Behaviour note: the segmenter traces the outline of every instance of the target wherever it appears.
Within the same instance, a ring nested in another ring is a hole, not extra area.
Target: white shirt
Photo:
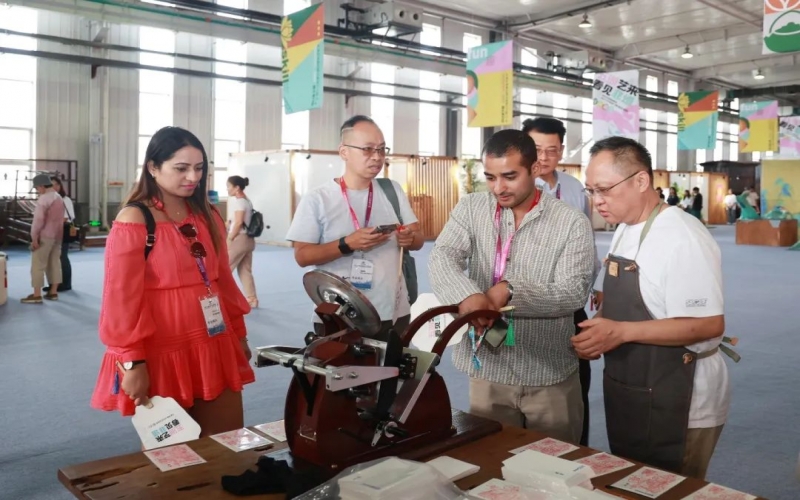
[[[728,208],[734,208],[737,204],[737,198],[735,194],[729,194],[725,196],[724,201],[724,205]]]
[[[72,200],[68,196],[64,196],[62,199],[65,207],[64,218],[66,218],[68,222],[73,222],[75,217],[74,212],[74,206]]]
[[[644,222],[633,226],[619,225],[610,246],[618,257],[636,260],[640,270],[640,290],[645,304],[654,319],[689,317],[697,318],[723,315],[721,255],[719,247],[704,225],[699,220],[678,208],[670,207],[657,216],[637,254],[637,249]],[[720,353],[697,361],[689,418],[689,428],[709,428],[725,424],[730,404],[730,387],[727,367]],[[711,350],[721,343],[721,337],[687,346],[689,350],[699,353]],[[602,273],[596,284],[597,290],[602,290]]]
[[[331,180],[303,196],[299,204],[286,237],[288,241],[321,244],[336,241],[354,232],[355,228],[349,209],[338,182]],[[373,265],[373,279],[371,289],[361,291],[371,302],[383,321],[392,320],[395,306],[396,287],[400,286],[397,318],[410,314],[410,306],[404,278],[398,279],[400,252],[394,232],[391,237],[381,245],[365,252],[358,251],[317,267],[349,280],[354,259],[368,259]],[[373,180],[373,201],[369,227],[391,224],[400,224],[395,211],[377,181]],[[364,228],[369,189],[357,190],[347,189],[349,201],[357,217],[360,226]],[[408,200],[399,184],[392,181],[396,192],[404,225],[409,225],[417,222]]]
[[[240,233],[245,233],[246,229],[245,226],[250,224],[251,221],[253,208],[250,200],[244,197],[240,198],[234,197],[229,197],[227,203],[227,216],[229,231],[233,226],[236,212],[241,211],[245,212],[243,221],[244,225],[240,228]]]

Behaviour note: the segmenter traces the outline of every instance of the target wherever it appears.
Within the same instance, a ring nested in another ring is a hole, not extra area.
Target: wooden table
[[[798,222],[796,219],[786,220],[774,220],[761,219],[748,221],[739,220],[736,224],[736,245],[756,245],[767,246],[788,247],[794,245],[798,240]]]
[[[59,480],[76,498],[90,500],[131,499],[225,499],[230,500],[237,497],[221,490],[221,475],[241,475],[247,468],[253,468],[259,456],[286,449],[286,443],[277,444],[270,452],[252,450],[236,453],[209,438],[203,438],[187,444],[206,460],[204,464],[162,473],[141,452],[62,468],[58,471]],[[501,468],[503,460],[511,457],[510,450],[526,445],[544,437],[541,433],[514,427],[505,427],[500,431],[467,443],[454,442],[452,448],[445,452],[426,453],[424,449],[414,453],[412,459],[427,460],[444,454],[482,467],[478,473],[456,482],[457,487],[467,491],[493,478],[502,478]],[[649,500],[645,497],[607,487],[638,469],[641,464],[628,469],[596,478],[592,481],[596,488],[624,498]],[[657,500],[679,500],[708,483],[688,477]],[[562,457],[573,461],[597,452],[589,448],[582,448]],[[285,494],[254,496],[264,500],[284,500]],[[462,413],[454,409],[454,419]]]

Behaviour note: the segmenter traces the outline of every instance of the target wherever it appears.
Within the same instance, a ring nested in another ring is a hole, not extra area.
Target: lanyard
[[[343,196],[347,204],[353,224],[356,230],[361,229],[357,216],[349,201],[346,184],[342,176],[339,182]],[[364,226],[368,228],[372,209],[373,197],[373,186],[370,182]]]
[[[556,193],[556,198],[560,200],[561,198],[561,188],[560,183],[557,184]]]
[[[502,242],[500,223],[501,219],[502,207],[497,203],[494,221],[495,227],[498,232],[496,247],[495,261],[493,279],[493,285],[496,285],[501,279],[505,272],[510,253],[511,246],[516,233],[513,229],[504,244]],[[540,199],[540,192],[537,188],[533,201],[528,211],[529,212],[537,205]]]
[[[194,257],[200,274],[210,297],[212,295],[211,286],[206,267],[204,262],[204,258],[200,257]],[[186,207],[190,217],[190,223],[195,231],[195,241],[199,243],[199,230],[195,218],[187,202]],[[180,230],[176,222],[170,218],[166,210],[162,210],[178,233],[186,242],[190,251],[190,255],[192,254],[191,243],[189,243],[185,235]]]

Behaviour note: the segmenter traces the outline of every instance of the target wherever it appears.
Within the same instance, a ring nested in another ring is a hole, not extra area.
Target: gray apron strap
[[[655,219],[659,214],[664,203],[660,200],[659,202],[650,213],[640,236],[639,243],[636,254],[632,260],[635,260],[638,255],[638,252]],[[615,253],[620,241],[623,238],[621,233],[619,238],[618,238],[610,252],[611,254]],[[627,229],[627,225],[623,230],[623,234],[625,229]]]

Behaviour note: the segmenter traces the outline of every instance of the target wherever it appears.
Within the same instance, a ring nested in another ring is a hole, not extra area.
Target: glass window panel
[[[285,114],[285,108],[282,107],[283,112],[282,119],[282,148],[287,149],[302,149],[308,147],[309,135],[309,120],[310,118],[309,111],[305,111],[289,114]]]
[[[391,84],[395,83],[395,67],[389,65],[377,63],[372,63],[370,68],[371,74],[371,80],[375,82],[386,83]]]
[[[296,12],[305,8],[311,5],[310,0],[284,0],[284,15],[287,15]]]
[[[678,82],[670,80],[669,80],[667,84],[667,95],[675,97],[679,96],[679,86]]]
[[[217,191],[219,198],[227,198],[228,195],[227,191],[227,187],[228,169],[215,169],[214,174],[214,190]]]
[[[667,170],[677,170],[678,164],[678,154],[677,133],[667,133]]]
[[[558,118],[566,118],[569,101],[569,96],[562,94],[554,93],[552,103],[553,101],[553,115]]]
[[[140,93],[139,128],[139,133],[149,135],[154,133],[162,127],[172,125],[173,119],[173,101],[172,96],[158,94]]]
[[[165,55],[149,53],[140,53],[140,63],[144,65],[169,68],[174,67],[174,57],[169,55]]]
[[[38,29],[38,20],[37,11],[32,9],[16,6],[2,6],[0,9],[0,28],[16,31],[30,33],[37,33]],[[36,50],[38,41],[34,38],[9,35],[0,35],[0,46],[25,50]],[[0,59],[0,66],[7,61]]]
[[[12,197],[19,193],[30,193],[32,190],[32,184],[30,180],[26,180],[31,166],[27,164],[2,164],[0,167],[0,196],[5,197]]]
[[[245,107],[243,102],[231,101],[219,99],[215,101],[215,138],[220,139],[234,140],[238,141],[243,139],[245,134]]]
[[[0,80],[0,126],[27,128],[33,128],[35,117],[35,88],[33,82],[26,82],[6,80]]]
[[[648,150],[652,156],[654,165],[653,166],[654,169],[659,167],[657,160],[658,152],[658,132],[654,130],[647,130],[645,133],[645,146]]]
[[[244,83],[232,80],[219,78],[214,80],[216,98],[234,101],[245,102],[246,88]]]
[[[36,77],[36,60],[34,57],[11,54],[0,54],[0,78],[3,79],[23,81],[34,81]]]
[[[420,104],[419,149],[420,155],[428,155],[435,156],[439,154],[440,120],[440,106],[433,104]]]
[[[144,161],[147,147],[150,141],[152,136],[147,135],[143,136],[140,135],[138,139],[138,154],[137,165],[140,166],[144,165]],[[137,169],[137,175],[136,179],[138,179],[141,172],[141,168]]]
[[[441,29],[439,26],[423,23],[423,28],[420,38],[420,44],[436,47],[441,47]],[[424,50],[420,52],[423,54],[436,55],[434,52]]]
[[[729,142],[729,159],[732,161],[738,161],[739,159],[739,149],[738,138],[737,140]]]
[[[32,145],[32,134],[30,130],[18,129],[0,129],[0,158],[7,159],[31,159],[32,155],[31,147]]]
[[[139,85],[139,91],[143,93],[148,93],[169,95],[173,95],[174,85],[174,75],[170,73],[158,71],[146,70],[140,70]]]
[[[165,29],[142,26],[139,29],[139,46],[143,49],[169,53],[175,53],[175,32]]]
[[[214,140],[214,162],[215,172],[217,172],[221,169],[227,169],[230,154],[240,152],[240,141],[222,140]],[[221,176],[216,175],[217,179],[214,184],[217,185],[217,181]]]

